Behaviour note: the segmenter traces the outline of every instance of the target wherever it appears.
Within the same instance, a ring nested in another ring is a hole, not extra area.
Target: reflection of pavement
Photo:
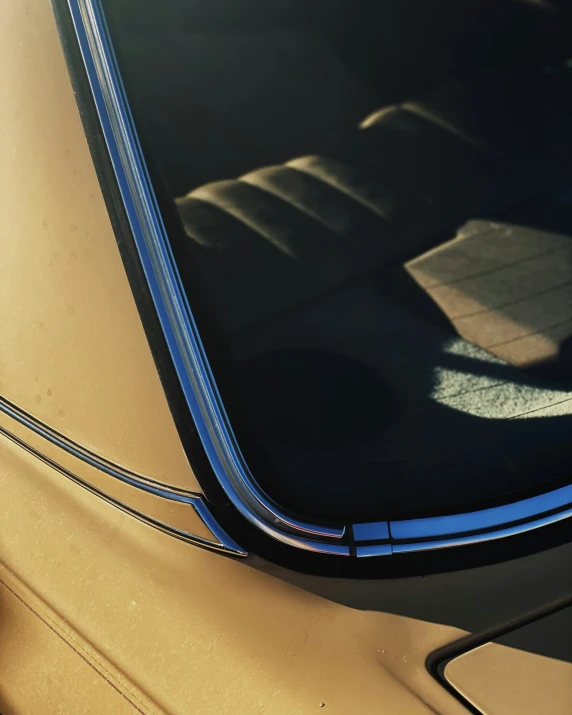
[[[452,323],[458,334],[506,361],[519,366],[526,367],[557,358],[562,344],[572,336],[572,241],[569,236],[521,226],[483,221],[471,221],[462,228],[457,237],[408,263],[407,270],[420,286],[439,306]]]
[[[242,355],[287,346],[326,349],[352,356],[374,367],[396,394],[398,407],[390,420],[391,426],[366,444],[328,449],[305,450],[275,443],[269,447],[272,456],[283,469],[291,498],[298,497],[318,511],[342,502],[350,509],[374,513],[384,505],[393,508],[421,508],[495,498],[569,473],[572,460],[568,444],[572,423],[572,383],[548,382],[508,363],[484,349],[455,335],[452,325],[405,272],[392,270],[330,295],[302,312],[282,319],[258,339],[245,340],[236,348]],[[504,322],[520,326],[521,332],[541,331],[550,320],[549,309],[532,311],[526,323],[527,290],[536,291],[543,275],[538,273],[535,284],[528,278],[516,286],[497,278],[496,291],[482,293],[504,306],[501,290],[512,291],[519,311],[507,319],[500,308],[483,312],[499,334],[509,335]],[[529,255],[539,239],[561,256],[552,270],[540,262],[549,282],[563,282],[561,274],[571,264],[561,257],[572,257],[567,237],[518,229],[511,236],[524,236]],[[558,352],[559,343],[554,339],[550,352],[534,354],[545,359]],[[473,283],[474,295],[462,295],[466,302],[479,300]],[[483,260],[492,261],[491,252],[483,249]],[[531,343],[526,347],[529,356],[539,345]],[[569,301],[559,310],[572,312]],[[449,293],[448,310],[456,306]],[[455,268],[456,255],[448,264]],[[506,247],[509,258],[514,246]],[[308,494],[308,483],[316,487]]]

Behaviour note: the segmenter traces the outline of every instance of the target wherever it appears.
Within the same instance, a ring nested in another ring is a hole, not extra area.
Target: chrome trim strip
[[[408,553],[433,550],[482,543],[525,533],[542,527],[551,525],[572,517],[572,507],[563,511],[518,525],[508,527],[494,531],[451,538],[444,537],[439,540],[408,543],[399,543],[392,546],[393,553]]]
[[[378,556],[387,556],[393,554],[393,547],[389,544],[379,544],[375,545],[358,546],[356,549],[356,554],[357,558],[371,557]]]
[[[354,540],[357,542],[383,540],[389,540],[389,526],[387,521],[382,521],[380,522],[375,522],[356,524],[352,525]]]
[[[175,263],[145,164],[111,45],[99,0],[68,0],[68,4],[105,139],[140,258],[171,355],[189,407],[210,463],[228,498],[244,517],[274,539],[307,549],[307,537],[323,540],[322,550],[329,553],[339,553],[337,546],[329,551],[328,542],[333,546],[345,535],[345,527],[327,527],[296,520],[283,513],[257,486],[238,447],[213,378]]]
[[[176,501],[186,502],[189,497],[201,496],[193,492],[174,488],[124,469],[98,456],[74,442],[59,434],[0,396],[0,411],[58,447],[91,466],[131,486],[154,495]]]
[[[235,543],[214,520],[202,498],[198,496],[189,496],[178,500],[189,505],[213,536],[212,541],[201,536],[184,531],[154,518],[135,509],[121,501],[116,499],[51,459],[2,427],[0,427],[0,433],[17,445],[67,478],[116,507],[145,523],[169,535],[199,547],[236,557],[247,557],[247,552]],[[157,495],[170,500],[170,496]]]
[[[572,484],[553,491],[498,507],[461,514],[390,522],[390,530],[392,539],[401,541],[417,539],[422,540],[439,537],[446,538],[459,534],[474,534],[485,530],[482,540],[487,540],[487,529],[501,528],[517,522],[525,523],[508,528],[517,529],[526,526],[526,522],[551,511],[564,510],[572,505]]]
[[[276,540],[302,549],[324,553],[349,555],[349,548],[339,542],[345,535],[345,527],[333,528],[298,521],[283,513],[256,485],[237,444],[219,395],[177,270],[145,165],[107,31],[99,0],[67,0],[104,135],[139,255],[174,364],[192,415],[212,468],[231,502],[245,518]],[[385,535],[386,522],[353,525],[355,541],[388,540],[391,543],[356,546],[357,557],[436,549],[488,541],[525,532],[572,516],[572,485],[508,505],[464,514],[389,522],[389,534]]]

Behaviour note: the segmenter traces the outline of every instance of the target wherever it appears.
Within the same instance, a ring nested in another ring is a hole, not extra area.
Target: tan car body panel
[[[570,715],[572,702],[572,608],[568,607],[515,630],[491,643],[487,643],[452,660],[445,668],[445,677],[465,698],[486,715],[537,715],[544,712],[554,715]]]
[[[167,484],[193,490],[199,489],[185,456],[165,398],[128,283],[98,183],[51,14],[49,0],[4,0],[0,5],[0,55],[2,98],[0,105],[0,214],[2,218],[2,240],[0,258],[0,394],[56,431],[126,469]]]
[[[0,434],[0,713],[11,714],[159,712],[180,713],[331,713],[407,715],[466,713],[465,707],[431,675],[425,664],[431,653],[461,639],[484,634],[572,597],[571,545],[504,564],[456,573],[389,581],[350,581],[303,576],[251,557],[243,563],[209,553],[152,528],[79,486],[14,442]],[[3,223],[0,256],[1,395],[72,440],[126,469],[191,491],[198,489],[170,415],[120,259],[87,146],[48,0],[5,0],[0,5],[0,72],[3,101],[0,107],[0,206]]]

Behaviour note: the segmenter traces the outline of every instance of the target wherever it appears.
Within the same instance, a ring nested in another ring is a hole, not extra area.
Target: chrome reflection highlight
[[[565,487],[537,496],[502,506],[463,514],[391,522],[391,534],[393,538],[398,540],[411,539],[429,539],[444,535],[454,535],[502,527],[510,523],[524,521],[554,510],[560,510],[572,503],[572,484]]]
[[[149,287],[183,391],[212,468],[231,502],[247,520],[278,541],[305,550],[334,555],[350,555],[350,548],[344,541],[355,536],[355,552],[358,558],[445,548],[500,539],[561,521],[572,516],[572,485],[507,505],[458,515],[358,524],[347,530],[345,526],[331,528],[300,521],[285,514],[259,489],[248,468],[237,444],[219,395],[179,276],[145,165],[107,31],[99,0],[67,0],[105,139],[136,245]],[[207,511],[204,518],[212,520],[210,528],[213,533],[217,525]]]
[[[374,545],[358,546],[356,549],[356,554],[357,558],[363,558],[381,556],[387,556],[393,554],[393,547],[389,544],[372,544]]]
[[[243,516],[274,539],[312,551],[317,540],[323,552],[340,553],[340,541],[345,533],[345,527],[327,527],[299,521],[283,513],[257,486],[238,447],[213,378],[177,269],[145,164],[98,0],[67,0],[94,100],[126,212],[152,296],[175,367],[198,432],[213,470],[230,500]],[[350,552],[346,547],[342,547],[343,554]]]
[[[539,495],[497,507],[456,515],[395,521],[389,523],[393,553],[403,553],[430,550],[487,542],[523,533],[559,522],[572,516],[572,484]]]
[[[495,531],[448,538],[444,535],[440,540],[413,542],[392,545],[392,552],[396,554],[401,553],[408,553],[441,549],[483,543],[520,534],[557,523],[572,516],[572,507],[560,512],[530,521],[523,525],[509,526]]]
[[[374,522],[355,524],[352,527],[354,539],[356,542],[389,540],[389,526],[387,521],[382,521],[380,522]]]

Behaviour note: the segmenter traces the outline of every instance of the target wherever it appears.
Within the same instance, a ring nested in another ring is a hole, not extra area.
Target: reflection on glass
[[[565,476],[571,471],[572,371],[572,87],[570,19],[564,7],[527,2],[416,0],[406,3],[278,0],[269,6],[258,0],[127,2],[104,2],[119,65],[158,192],[173,203],[169,229],[175,256],[230,418],[250,467],[263,489],[285,509],[323,519],[364,521],[502,501]]]

